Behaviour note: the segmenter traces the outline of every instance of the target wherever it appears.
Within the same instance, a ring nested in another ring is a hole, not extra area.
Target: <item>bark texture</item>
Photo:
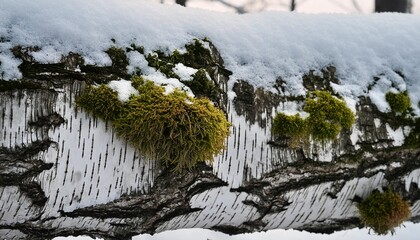
[[[311,141],[297,148],[288,148],[288,139],[274,138],[271,133],[272,118],[290,103],[301,105],[305,98],[282,95],[284,85],[280,76],[272,92],[256,88],[243,79],[231,84],[236,97],[227,97],[229,71],[223,68],[223,61],[214,46],[210,45],[211,80],[220,95],[217,103],[225,111],[232,126],[227,149],[210,163],[179,174],[162,167],[156,160],[144,158],[140,152],[116,136],[110,124],[94,117],[77,108],[74,102],[87,83],[107,81],[128,75],[120,59],[110,58],[116,63],[109,67],[100,67],[85,65],[82,58],[75,54],[68,54],[57,64],[38,64],[26,53],[37,49],[15,47],[14,52],[23,62],[20,68],[24,78],[19,81],[0,81],[0,237],[7,239],[50,239],[57,236],[87,235],[111,239],[130,239],[133,235],[185,228],[208,228],[232,234],[282,228],[327,233],[361,226],[356,207],[357,201],[368,196],[374,190],[390,186],[401,194],[412,206],[412,222],[420,218],[420,194],[418,184],[420,177],[420,149],[404,145],[404,139],[395,139],[396,132],[406,137],[405,127],[414,128],[413,123],[403,121],[394,114],[380,113],[367,97],[361,97],[357,105],[356,122],[352,130],[342,131],[337,139],[322,143]],[[320,70],[322,74],[314,74],[314,69],[309,69],[302,81],[307,90],[331,89],[330,83],[339,84],[333,65]]]

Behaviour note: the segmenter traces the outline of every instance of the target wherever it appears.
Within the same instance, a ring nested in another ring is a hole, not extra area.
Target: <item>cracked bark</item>
[[[270,132],[272,117],[287,102],[302,104],[304,96],[285,96],[281,93],[289,87],[279,78],[274,88],[278,92],[270,92],[257,88],[243,80],[232,83],[236,98],[229,100],[226,93],[228,74],[223,66],[223,61],[214,46],[210,44],[213,70],[211,78],[222,94],[217,101],[226,112],[233,125],[227,149],[209,166],[203,164],[192,170],[179,174],[164,168],[155,161],[142,157],[140,153],[115,135],[110,124],[97,119],[74,107],[74,99],[88,82],[104,82],[127,75],[126,70],[115,64],[109,67],[86,66],[79,55],[70,53],[57,64],[41,64],[34,62],[29,52],[37,48],[14,48],[14,54],[23,61],[20,68],[24,77],[21,81],[11,82],[0,81],[0,114],[1,118],[0,155],[0,199],[4,207],[0,212],[0,234],[7,239],[50,239],[57,236],[87,235],[109,239],[129,239],[135,234],[152,233],[181,228],[201,227],[232,234],[281,228],[326,233],[361,226],[354,204],[375,189],[389,187],[397,191],[415,207],[419,204],[420,149],[397,145],[387,131],[398,129],[399,125],[414,127],[414,122],[406,121],[394,115],[380,113],[368,98],[360,97],[357,107],[357,119],[353,131],[342,131],[339,138],[326,147],[315,143],[295,149],[288,148],[288,139],[274,139]],[[311,69],[303,79],[303,85],[307,90],[329,89],[331,83],[339,84],[333,65],[320,70],[321,76]],[[420,212],[414,212],[411,221],[418,222]],[[361,133],[353,141],[356,130]]]
[[[0,148],[0,186],[19,186],[20,191],[21,191],[31,198],[33,203],[39,206],[43,206],[46,201],[46,197],[40,185],[30,179],[41,173],[41,172],[52,168],[53,164],[44,162],[43,160],[37,159],[31,159],[38,153],[45,150],[50,146],[51,142],[47,140],[48,141],[38,141],[33,143],[28,146],[21,147],[14,149]]]

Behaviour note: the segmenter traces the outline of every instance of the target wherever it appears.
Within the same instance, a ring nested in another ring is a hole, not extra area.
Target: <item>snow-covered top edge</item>
[[[32,56],[40,62],[56,62],[63,53],[74,52],[79,53],[84,57],[86,62],[101,65],[110,65],[110,60],[104,51],[112,46],[128,46],[132,43],[145,47],[146,51],[158,49],[167,50],[180,49],[194,38],[209,38],[218,49],[225,62],[225,67],[233,72],[232,79],[245,79],[255,86],[271,89],[277,78],[281,77],[289,87],[285,94],[303,94],[302,75],[313,69],[320,69],[331,65],[336,66],[340,84],[334,87],[349,102],[353,102],[359,96],[368,94],[368,87],[374,84],[373,77],[380,77],[380,84],[374,90],[379,92],[375,96],[382,101],[384,93],[393,88],[399,91],[408,90],[417,114],[419,112],[417,104],[420,100],[420,16],[399,14],[348,15],[329,14],[317,15],[271,12],[242,15],[219,13],[173,6],[160,5],[134,0],[98,0],[82,1],[46,0],[28,1],[0,0],[0,70],[3,79],[12,79],[21,77],[18,67],[20,61],[14,57],[10,50],[14,46],[39,46],[41,50]]]

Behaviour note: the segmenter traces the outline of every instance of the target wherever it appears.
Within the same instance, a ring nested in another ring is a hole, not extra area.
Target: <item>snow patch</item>
[[[132,95],[137,95],[139,94],[137,90],[131,85],[131,81],[121,79],[121,80],[116,81],[112,81],[108,83],[108,85],[110,88],[118,93],[118,96],[119,100],[124,102],[128,101],[129,97]]]
[[[386,125],[387,132],[390,137],[394,140],[393,145],[394,146],[401,146],[405,143],[404,142],[405,139],[403,130],[400,126],[398,129],[394,130],[390,127],[388,123]]]
[[[380,128],[381,126],[381,120],[377,118],[374,119],[374,124],[376,128]]]
[[[178,89],[186,92],[188,96],[193,97],[195,96],[189,87],[186,86],[177,79],[175,78],[168,78],[160,72],[154,71],[152,74],[148,75],[143,75],[143,76],[146,80],[150,80],[154,82],[157,85],[161,86],[165,88],[165,94],[169,94],[173,92],[176,89]]]
[[[145,58],[142,54],[136,51],[131,51],[127,53],[127,57],[129,62],[129,65],[127,69],[129,74],[134,74],[140,71],[147,73],[150,72],[147,60]]]
[[[392,162],[390,165],[391,168],[397,168],[402,166],[403,165],[399,162]]]
[[[181,79],[181,80],[185,81],[189,81],[193,80],[193,75],[199,70],[189,67],[186,66],[181,63],[177,63],[173,69],[172,69],[174,73],[178,75]]]
[[[369,95],[381,111],[385,111],[389,108],[384,100],[384,94],[391,86],[400,91],[408,89],[413,104],[414,112],[419,116],[420,86],[417,81],[420,74],[420,49],[418,45],[420,38],[420,16],[396,14],[350,15],[329,14],[311,15],[305,14],[270,12],[240,15],[169,6],[134,0],[119,1],[113,0],[92,0],[87,2],[82,0],[64,1],[40,0],[36,1],[22,0],[18,2],[10,0],[0,0],[0,35],[4,40],[0,44],[0,69],[3,79],[17,79],[22,77],[18,68],[19,62],[8,49],[14,46],[37,46],[42,50],[32,55],[41,62],[57,62],[61,55],[67,55],[70,51],[83,55],[86,64],[95,64],[101,66],[108,66],[112,63],[105,51],[112,46],[125,47],[132,45],[143,46],[146,52],[160,49],[164,52],[182,51],[185,45],[196,39],[209,38],[219,51],[227,69],[233,72],[231,80],[243,79],[256,87],[261,87],[271,90],[280,76],[284,83],[284,95],[289,96],[305,96],[305,89],[302,84],[302,76],[312,70],[317,70],[330,66],[336,67],[336,74],[343,88],[334,87],[352,109],[359,96]],[[129,54],[130,64],[128,69],[131,73],[138,67],[144,71],[141,57],[137,54]],[[373,80],[379,77],[379,81]]]
[[[47,64],[57,63],[61,60],[62,56],[62,52],[58,51],[52,46],[45,46],[39,51],[35,51],[30,53],[35,60],[40,63]]]
[[[359,130],[360,129],[355,126],[357,125],[353,125],[352,129],[352,133],[351,133],[350,137],[352,144],[355,148],[355,150],[357,150],[361,148],[359,144],[357,144],[360,136],[361,136],[364,134]]]

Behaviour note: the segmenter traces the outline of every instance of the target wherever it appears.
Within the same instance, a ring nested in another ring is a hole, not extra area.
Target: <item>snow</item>
[[[144,56],[145,55],[143,55],[136,51],[131,51],[127,53],[127,57],[129,61],[130,64],[127,69],[130,74],[132,74],[136,73],[137,70],[141,70],[150,72],[151,71],[148,66],[148,63]]]
[[[420,40],[420,16],[397,14],[350,15],[328,14],[319,15],[270,12],[240,15],[163,5],[134,0],[119,1],[115,0],[68,1],[60,0],[17,1],[9,0],[0,0],[0,62],[0,71],[4,79],[18,79],[22,77],[17,67],[21,61],[14,58],[10,48],[17,45],[26,46],[38,46],[41,50],[32,54],[39,62],[48,63],[59,61],[61,54],[66,54],[71,51],[81,54],[89,64],[110,65],[110,59],[104,51],[113,45],[125,47],[133,43],[139,46],[144,46],[146,52],[158,49],[168,52],[177,49],[182,50],[184,45],[196,38],[209,38],[219,50],[227,68],[233,72],[231,79],[245,79],[254,85],[271,90],[276,79],[280,76],[286,82],[285,95],[305,95],[301,77],[311,69],[319,69],[331,65],[336,66],[341,88],[334,89],[343,96],[349,104],[354,103],[359,95],[370,95],[383,111],[383,94],[393,86],[400,90],[408,89],[416,114],[420,116],[420,111],[417,105],[420,99],[420,85],[417,80],[420,75],[420,49],[417,44]],[[139,54],[129,54],[130,65],[128,69],[131,73],[137,68],[144,69],[144,61]],[[374,83],[373,77],[380,77],[380,85]],[[374,89],[369,93],[367,88],[374,84]],[[397,71],[406,76],[403,80]]]
[[[399,127],[399,128],[395,130],[390,127],[388,123],[386,125],[387,132],[390,137],[394,140],[393,145],[394,146],[401,146],[404,144],[404,140],[405,138],[403,128]]]
[[[233,72],[227,85],[231,87],[236,80],[243,79],[255,86],[271,90],[279,77],[284,81],[284,96],[305,95],[302,76],[314,68],[320,74],[319,70],[327,66],[335,65],[340,83],[332,85],[333,89],[343,97],[350,108],[354,111],[359,95],[369,96],[381,111],[390,111],[385,99],[386,91],[408,91],[417,115],[419,115],[420,85],[417,80],[420,75],[420,28],[420,17],[399,14],[351,15],[325,14],[317,15],[290,13],[266,13],[242,15],[219,13],[146,3],[138,0],[98,0],[82,1],[46,0],[28,1],[0,0],[0,74],[3,79],[14,80],[22,77],[18,67],[21,61],[13,56],[11,49],[15,46],[31,47],[36,46],[41,50],[29,52],[40,63],[60,62],[62,56],[72,52],[81,54],[88,65],[111,66],[111,60],[105,51],[112,46],[124,48],[131,45],[144,46],[146,54],[158,49],[166,53],[176,49],[183,54],[185,45],[197,38],[209,38],[219,51],[227,69]],[[250,124],[245,117],[233,111],[229,118],[238,137],[228,139],[228,146],[247,149],[239,153],[232,151],[217,157],[214,167],[218,177],[229,183],[229,187],[238,187],[244,179],[258,178],[272,169],[276,154],[283,154],[277,160],[286,161],[293,158],[292,153],[276,153],[267,144],[272,134],[256,124]],[[135,73],[141,71],[145,78],[165,87],[166,94],[177,88],[185,90],[193,97],[192,91],[177,79],[167,77],[148,65],[144,55],[134,50],[126,54],[129,60],[128,73]],[[153,177],[146,174],[147,180],[141,179],[124,183],[127,189],[115,188],[109,195],[99,195],[98,202],[90,202],[88,198],[82,198],[78,203],[63,209],[69,211],[77,208],[110,201],[133,189],[148,189]],[[109,86],[118,92],[120,100],[126,101],[130,95],[137,93],[128,80],[110,81]],[[97,141],[90,143],[91,149],[99,149],[104,146],[117,145],[121,151],[125,145],[121,143],[111,143],[109,139],[100,136],[107,135],[106,131],[94,130],[86,139],[91,139],[96,134]],[[215,204],[228,206],[232,200],[246,198],[231,192],[227,188],[220,189],[220,198],[212,200]],[[274,110],[305,117],[300,103],[288,102],[279,106]],[[72,191],[83,192],[83,187],[68,181],[60,194],[65,194],[64,204],[68,204]],[[182,65],[176,65],[173,71],[184,80],[189,80],[196,70]],[[387,129],[396,146],[403,144],[405,129],[392,130],[387,124]],[[132,166],[118,166],[114,176],[102,181],[107,185],[120,173],[133,174]],[[76,117],[71,116],[72,108],[66,105],[65,118],[82,124],[88,117],[83,114]],[[78,164],[79,156],[72,153],[70,161],[76,176],[84,170],[82,165]],[[331,160],[333,152],[328,143],[320,151],[321,160]],[[193,205],[199,207],[204,203],[198,198],[218,190],[210,190],[199,196],[194,196]],[[354,144],[361,140],[361,132],[355,128],[350,138]],[[70,130],[64,136],[68,139],[80,139],[78,132]],[[383,181],[383,175],[378,174],[369,186],[377,186]],[[236,225],[241,214],[256,214],[250,207],[237,215]],[[134,150],[126,154],[130,160],[139,158]],[[57,150],[51,149],[49,159],[58,159]],[[60,132],[54,130],[52,140],[59,142]],[[228,91],[228,100],[233,101],[236,93]],[[71,141],[67,149],[76,148],[76,141]],[[111,176],[112,164],[103,171]],[[54,204],[54,208],[46,214],[56,213],[59,206]],[[93,182],[99,182],[99,171],[94,175]],[[44,188],[48,191],[59,186],[55,184]],[[152,164],[145,160],[139,164],[147,166]],[[210,239],[229,239],[224,235]],[[248,136],[254,136],[255,141],[246,141]],[[95,150],[93,158],[98,159],[100,155]],[[105,123],[101,122],[97,126],[105,128]],[[243,235],[231,239],[246,239]],[[207,230],[202,230],[191,238],[195,237]],[[93,189],[99,192],[102,185]],[[54,200],[50,198],[48,204],[52,205]],[[380,125],[380,121],[375,120],[375,125]],[[187,225],[194,222],[182,221]],[[229,219],[215,219],[220,222]],[[259,239],[255,235],[249,239]],[[269,115],[264,111],[263,118]],[[295,198],[303,196],[296,193]],[[366,189],[359,190],[366,194]]]
[[[175,89],[179,89],[185,91],[189,97],[194,97],[194,95],[190,89],[190,88],[186,86],[177,79],[175,78],[168,78],[161,73],[154,70],[148,75],[144,75],[145,79],[153,81],[156,85],[162,86],[165,88],[165,92],[163,93],[167,94],[172,93]]]
[[[368,229],[358,229],[358,228],[348,231],[340,231],[329,235],[325,234],[318,234],[295,230],[284,230],[282,229],[250,234],[240,234],[231,236],[229,235],[214,231],[202,229],[184,229],[159,233],[152,236],[148,234],[133,237],[133,240],[210,240],[276,240],[283,237],[289,240],[305,240],[309,239],[314,240],[333,240],[337,239],[346,240],[352,240],[356,239],[363,240],[396,240],[401,239],[412,240],[417,239],[420,226],[410,222],[406,222],[404,227],[396,229],[396,233],[392,235],[381,236],[372,234]],[[92,238],[85,236],[81,237],[59,237],[53,239],[55,240],[91,240]]]
[[[193,75],[199,70],[192,68],[188,67],[182,64],[183,63],[177,63],[173,69],[172,69],[176,75],[177,73],[177,75],[182,79],[180,80],[189,81],[193,80]]]
[[[361,136],[363,134],[357,127],[353,126],[351,132],[350,139],[352,143],[353,146],[355,146],[355,150],[356,150],[360,149],[360,145],[358,144],[359,136]]]
[[[294,102],[290,101],[282,103],[281,103],[278,108],[282,112],[287,115],[293,115],[300,114],[298,115],[302,118],[307,118],[309,115],[310,114],[304,111],[303,110],[303,104],[301,103]],[[274,115],[274,112],[273,113]]]
[[[379,118],[375,118],[374,121],[375,126],[376,128],[380,128],[381,124],[381,120]]]
[[[115,81],[111,81],[108,85],[110,88],[118,93],[118,96],[119,100],[124,102],[128,101],[129,97],[132,95],[138,95],[138,91],[131,85],[131,81],[125,80],[121,79],[123,80]]]
[[[7,54],[6,52],[9,52],[9,49],[13,46],[9,43],[2,43],[0,40],[0,76],[5,79],[19,78],[23,77],[18,67],[22,62],[21,60],[13,57],[11,53]],[[1,25],[1,20],[0,23]]]
[[[43,47],[40,51],[32,52],[31,54],[37,62],[42,63],[48,64],[49,63],[56,63],[60,61],[62,56],[62,53],[56,50],[54,47],[50,46],[45,46],[47,47]]]

